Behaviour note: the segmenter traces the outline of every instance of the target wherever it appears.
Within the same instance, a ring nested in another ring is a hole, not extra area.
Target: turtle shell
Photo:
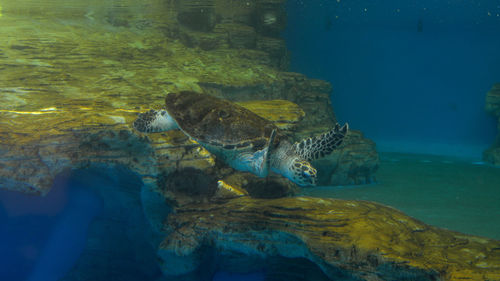
[[[226,149],[245,149],[251,147],[257,149],[261,149],[265,147],[273,130],[279,129],[270,121],[261,117],[249,110],[243,107],[226,100],[217,98],[207,94],[202,94],[189,91],[184,91],[177,93],[171,93],[166,96],[166,108],[170,116],[174,118],[180,128],[192,138],[199,142],[212,145]]]

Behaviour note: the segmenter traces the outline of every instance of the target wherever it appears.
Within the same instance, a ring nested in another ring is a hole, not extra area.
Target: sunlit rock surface
[[[497,128],[497,136],[494,142],[490,148],[484,152],[483,156],[484,160],[496,165],[500,165],[500,83],[498,83],[493,85],[492,89],[487,93],[486,100],[486,104],[485,108],[486,112],[498,119]]]
[[[471,236],[430,226],[407,216],[395,209],[371,202],[310,198],[306,197],[284,198],[270,200],[242,197],[225,202],[189,205],[178,209],[169,218],[165,225],[167,236],[160,246],[159,253],[164,274],[172,280],[206,280],[222,264],[229,264],[238,272],[266,269],[268,259],[278,258],[303,259],[316,265],[332,280],[500,280],[500,241]],[[298,267],[288,269],[291,273],[305,269]],[[282,265],[286,264],[288,260],[282,259]],[[230,262],[237,258],[237,265]]]
[[[154,189],[159,175],[167,174],[179,168],[191,167],[205,169],[214,166],[214,158],[179,132],[144,135],[139,134],[130,127],[137,114],[150,108],[161,106],[166,92],[191,89],[242,102],[260,114],[264,111],[283,128],[291,129],[298,138],[323,132],[332,127],[335,121],[329,98],[331,88],[328,82],[308,79],[302,75],[283,72],[257,61],[245,51],[237,49],[221,49],[214,51],[187,48],[178,41],[166,38],[161,30],[153,27],[140,29],[112,25],[104,27],[88,17],[61,25],[48,20],[15,16],[4,13],[0,35],[7,40],[0,41],[0,63],[6,67],[0,68],[0,188],[16,190],[29,193],[47,194],[55,175],[66,169],[81,168],[93,162],[124,165],[141,175],[146,185]],[[342,175],[325,175],[323,184],[345,184],[347,172]],[[269,100],[260,104],[248,103],[256,100]]]

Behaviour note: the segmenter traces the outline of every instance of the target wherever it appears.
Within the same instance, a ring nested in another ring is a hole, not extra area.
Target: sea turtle
[[[138,131],[148,133],[179,129],[185,134],[197,142],[211,153],[235,169],[250,172],[260,177],[268,176],[269,169],[284,176],[293,182],[301,186],[316,185],[316,169],[311,165],[310,161],[324,156],[330,153],[341,144],[348,131],[348,124],[341,126],[337,123],[333,129],[318,136],[291,143],[288,139],[273,122],[261,117],[249,110],[232,102],[205,94],[188,91],[166,94],[165,107],[159,110],[151,110],[140,114],[133,124]]]

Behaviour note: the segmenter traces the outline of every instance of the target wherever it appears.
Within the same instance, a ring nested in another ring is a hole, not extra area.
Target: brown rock
[[[267,113],[269,118],[280,122],[286,127],[308,135],[321,133],[332,125],[335,120],[329,101],[329,83],[310,79],[298,73],[283,73],[270,66],[269,54],[261,50],[219,48],[208,51],[186,47],[182,42],[165,37],[165,32],[181,33],[188,28],[168,24],[169,29],[160,25],[144,26],[139,33],[132,27],[120,26],[111,36],[107,27],[100,31],[86,21],[76,21],[71,25],[54,25],[48,21],[35,26],[26,17],[3,16],[0,37],[12,39],[0,42],[0,63],[10,67],[0,69],[0,180],[0,188],[42,195],[50,191],[55,176],[65,170],[89,168],[98,163],[126,167],[139,176],[144,184],[143,193],[147,195],[143,207],[150,222],[158,230],[162,220],[157,211],[167,198],[178,201],[179,205],[207,201],[206,197],[191,196],[190,191],[171,188],[176,177],[168,178],[175,171],[182,172],[188,170],[204,173],[213,178],[207,190],[198,190],[210,197],[215,193],[218,181],[235,172],[216,163],[215,158],[180,132],[176,131],[147,135],[136,132],[131,126],[138,113],[153,107],[161,106],[166,92],[185,90],[203,91],[235,101],[276,100],[288,100],[298,105],[280,103],[286,110],[285,114]],[[243,186],[252,197],[279,197],[293,194],[293,188],[279,178],[264,183],[262,179],[250,180]],[[200,36],[196,40],[215,35],[217,44],[227,41],[227,33],[189,31]],[[155,12],[154,16],[171,23],[177,14],[170,10],[165,13]],[[267,102],[270,111],[277,108],[272,101]],[[193,186],[200,179],[193,176]]]
[[[255,13],[256,1],[239,1],[217,0],[216,9],[217,16],[221,18],[221,23],[235,23],[244,24],[250,26],[253,21],[253,14]]]
[[[487,93],[486,100],[486,104],[485,108],[486,112],[493,115],[494,116],[500,116],[500,83],[497,83],[492,86],[491,90]]]
[[[176,1],[175,6],[177,13],[177,18],[180,23],[185,26],[196,31],[200,31],[207,32],[212,31],[216,24],[215,1],[213,0],[185,0],[181,1]]]
[[[272,61],[272,65],[279,69],[284,70],[288,69],[289,63],[289,59],[285,42],[283,39],[274,38],[270,37],[258,37],[256,48],[265,52],[268,54]]]
[[[430,226],[409,217],[394,209],[370,202],[324,199],[301,197],[267,200],[242,197],[219,204],[202,204],[186,206],[170,216],[165,226],[169,234],[160,245],[159,256],[164,261],[162,269],[167,277],[191,279],[201,267],[209,273],[218,266],[211,263],[212,267],[201,266],[216,258],[222,262],[227,258],[240,257],[240,272],[252,268],[243,260],[264,259],[280,256],[286,258],[300,258],[314,262],[332,280],[343,278],[350,280],[398,280],[404,276],[412,276],[412,280],[500,280],[500,241],[466,235]]]
[[[205,51],[208,51],[220,48],[228,47],[228,38],[227,34],[218,32],[214,33],[192,32],[193,31],[187,32],[183,30],[179,32],[179,36],[183,43],[187,46],[192,48],[197,47]]]
[[[256,40],[256,33],[253,27],[245,25],[237,24],[222,24],[218,27],[226,31],[227,32],[229,45],[230,47],[240,49],[242,48],[247,49],[251,49],[255,48]]]
[[[362,132],[355,130],[350,130],[342,146],[323,159],[316,160],[313,164],[318,168],[318,173],[319,177],[318,182],[319,185],[340,185],[367,184],[376,182],[375,173],[378,169],[379,165],[379,157],[376,151],[374,142],[368,139],[364,138]]]
[[[284,0],[261,0],[257,1],[256,10],[254,17],[254,24],[257,30],[260,34],[264,36],[275,37],[279,37],[280,32],[286,27],[286,14],[283,8]]]

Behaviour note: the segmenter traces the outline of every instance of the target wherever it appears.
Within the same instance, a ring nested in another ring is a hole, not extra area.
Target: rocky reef
[[[494,142],[490,148],[483,153],[484,160],[495,165],[500,165],[500,83],[496,83],[498,84],[494,84],[490,91],[487,93],[486,100],[486,104],[485,108],[486,112],[498,119],[497,126],[497,136]]]
[[[288,66],[288,55],[284,40],[279,37],[280,33],[286,25],[286,14],[283,7],[285,0],[255,0],[245,1],[211,0],[198,1],[190,0],[184,1],[173,1],[168,7],[171,13],[166,19],[164,29],[167,36],[181,40],[186,46],[199,48],[205,50],[211,50],[225,48],[245,49],[242,56],[253,57],[261,62],[285,71]]]
[[[49,190],[54,176],[66,169],[83,168],[94,162],[123,165],[143,176],[146,184],[156,185],[156,179],[179,168],[191,167],[203,170],[214,165],[213,158],[182,134],[174,132],[146,136],[137,133],[130,126],[137,113],[162,104],[166,91],[193,90],[241,102],[261,100],[263,110],[271,100],[287,100],[295,103],[290,110],[298,106],[304,112],[300,122],[290,119],[284,106],[281,116],[270,116],[282,124],[289,123],[288,128],[299,138],[325,131],[336,122],[329,98],[331,87],[327,82],[307,78],[301,74],[285,72],[244,55],[253,51],[229,48],[207,51],[196,48],[187,48],[180,41],[166,38],[160,26],[137,30],[129,28],[111,26],[112,35],[85,21],[62,25],[41,19],[36,29],[30,22],[23,25],[23,18],[3,16],[1,35],[9,39],[0,45],[2,64],[9,66],[1,69],[0,124],[0,188],[44,195]],[[373,181],[378,159],[373,143],[355,132],[351,141],[330,160],[329,170],[325,170],[321,184],[363,183]],[[350,161],[353,154],[364,155],[364,160]],[[25,26],[22,33],[16,32],[19,26]],[[351,163],[338,168],[341,162]]]
[[[239,272],[268,269],[273,260],[280,259],[282,265],[299,260],[302,266],[289,267],[280,273],[284,279],[276,280],[311,280],[309,275],[300,277],[304,272],[322,271],[326,279],[319,280],[500,280],[500,241],[466,235],[430,226],[409,217],[394,209],[371,202],[324,199],[303,197],[283,198],[270,200],[242,197],[227,201],[187,205],[179,209],[166,220],[165,230],[168,234],[161,244],[158,252],[164,274],[170,280],[210,280],[211,275],[219,266]]]

